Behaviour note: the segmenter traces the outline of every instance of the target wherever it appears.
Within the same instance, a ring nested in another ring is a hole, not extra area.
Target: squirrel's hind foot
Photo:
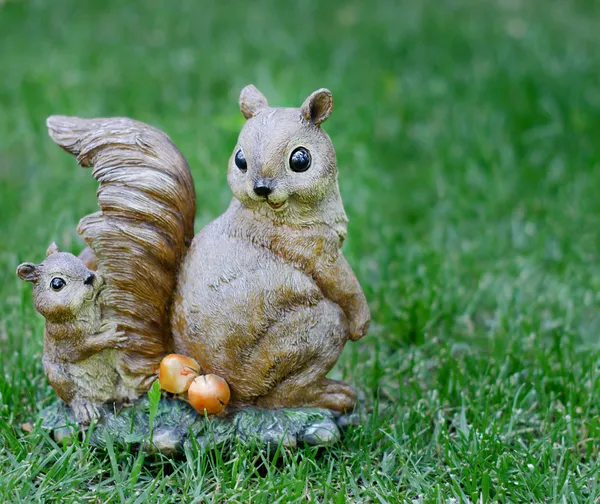
[[[344,412],[351,411],[357,405],[357,395],[353,388],[344,382],[330,379],[325,379],[322,383],[322,389],[318,394],[310,406],[326,408],[335,411]]]
[[[330,379],[324,379],[321,383],[308,387],[302,387],[298,388],[294,382],[285,382],[269,395],[258,400],[257,405],[260,407],[271,408],[294,407],[309,407],[324,408],[340,412],[347,412],[353,410],[357,403],[357,396],[353,388],[344,382]]]
[[[78,424],[86,426],[90,424],[92,421],[97,422],[100,418],[100,413],[98,409],[95,404],[90,401],[86,399],[78,398],[71,402],[70,406],[73,412],[75,419]]]

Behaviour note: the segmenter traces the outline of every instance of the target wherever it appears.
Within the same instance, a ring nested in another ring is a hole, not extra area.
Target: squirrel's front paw
[[[350,333],[350,340],[355,341],[363,337],[367,333],[371,318],[370,312],[367,306],[360,310],[350,321],[349,325]]]
[[[105,348],[114,348],[121,349],[125,348],[129,342],[129,337],[123,330],[117,330],[118,326],[116,322],[107,322],[102,325],[101,330],[95,337],[97,344]]]
[[[130,343],[130,339],[128,335],[127,335],[125,331],[118,331],[114,333],[113,341],[115,349],[123,349],[127,348]]]
[[[98,330],[98,334],[105,334],[116,333],[118,328],[118,324],[116,322],[112,321],[106,321],[106,320],[101,323],[100,329]]]

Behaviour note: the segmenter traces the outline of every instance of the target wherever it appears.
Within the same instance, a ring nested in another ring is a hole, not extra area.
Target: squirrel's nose
[[[93,273],[91,273],[85,278],[84,283],[86,285],[92,285],[96,277],[95,276]]]
[[[267,197],[272,191],[272,189],[268,186],[263,183],[258,183],[254,185],[253,189],[256,195],[260,196],[261,197]]]

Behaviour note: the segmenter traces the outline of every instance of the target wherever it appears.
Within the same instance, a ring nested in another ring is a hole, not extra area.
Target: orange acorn
[[[177,354],[171,354],[164,357],[161,362],[158,374],[159,383],[162,389],[175,394],[180,394],[186,392],[193,381],[201,372],[201,366],[193,359]]]
[[[191,405],[201,414],[216,414],[222,412],[230,399],[230,389],[226,381],[219,376],[212,374],[197,376],[188,388],[188,399]]]

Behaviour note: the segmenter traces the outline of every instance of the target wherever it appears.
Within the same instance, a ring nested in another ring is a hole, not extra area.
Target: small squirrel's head
[[[23,263],[17,269],[17,274],[23,281],[33,282],[33,295],[36,308],[45,318],[51,321],[58,322],[73,320],[87,307],[93,304],[104,283],[100,275],[88,269],[80,259],[69,253],[60,252],[53,242],[48,249],[46,258],[41,264]]]
[[[337,187],[337,169],[335,152],[330,138],[320,126],[329,116],[334,105],[330,90],[320,89],[312,93],[299,108],[269,108],[266,98],[252,85],[243,89],[240,96],[240,108],[247,120],[239,136],[238,142],[229,161],[228,182],[236,198],[245,206],[273,216],[292,212],[306,214]]]

